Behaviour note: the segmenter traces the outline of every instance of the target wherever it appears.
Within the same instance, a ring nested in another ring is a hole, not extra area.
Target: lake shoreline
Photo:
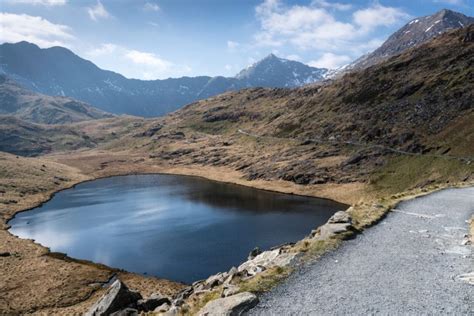
[[[12,248],[7,249],[6,243],[20,243],[25,245],[25,248],[34,248],[33,252],[39,253],[39,258],[51,252],[47,249],[31,240],[23,240],[9,233],[7,222],[13,218],[15,214],[33,209],[47,202],[53,198],[55,194],[61,191],[72,188],[78,184],[103,178],[118,176],[150,174],[169,174],[195,176],[219,182],[231,183],[245,186],[245,182],[251,182],[235,178],[231,181],[227,178],[223,179],[215,176],[215,174],[206,176],[207,168],[201,168],[198,166],[178,169],[168,166],[146,166],[134,164],[129,160],[124,171],[121,165],[117,168],[113,167],[105,171],[95,172],[88,172],[80,168],[74,163],[70,165],[62,163],[63,167],[69,169],[73,169],[71,179],[66,183],[59,185],[53,185],[49,191],[42,193],[40,198],[36,195],[27,195],[22,198],[21,205],[16,204],[15,210],[9,212],[3,216],[2,231],[0,245],[3,244],[1,250],[7,252]],[[124,272],[120,277],[124,282],[132,288],[136,288],[146,295],[152,294],[149,292],[158,289],[163,289],[163,282],[170,287],[170,291],[176,293],[185,286],[176,283],[151,277],[145,277]],[[76,300],[70,304],[64,304],[59,307],[50,306],[37,302],[29,302],[29,311],[38,311],[50,313],[79,312],[85,311],[103,293],[104,289],[98,288],[82,300]],[[293,186],[285,187],[270,186],[266,190],[274,192],[296,194],[293,189]],[[26,160],[37,159],[42,162],[53,163],[57,163],[57,157],[46,157],[42,158],[21,158]],[[51,259],[63,262],[58,265],[68,267],[72,266],[77,267],[76,263],[70,262],[56,258]],[[77,278],[82,279],[81,271],[69,271]],[[261,183],[247,186],[260,189],[264,186]],[[109,271],[104,274],[109,278],[112,272]],[[194,168],[193,172],[186,173],[190,168]],[[315,197],[311,193],[306,195],[302,194],[297,195],[311,196]],[[329,194],[325,194],[324,198],[328,198]],[[94,269],[98,269],[93,262]],[[112,161],[109,156],[107,161]],[[103,271],[102,273],[97,275],[104,275]]]
[[[91,261],[132,272],[189,284],[241,263],[255,247],[265,250],[281,244],[298,241],[314,228],[323,224],[336,212],[347,209],[348,205],[325,199],[286,194],[256,189],[245,186],[207,180],[202,177],[165,174],[159,173],[108,177],[78,184],[69,189],[56,192],[50,201],[28,211],[17,213],[8,223],[10,233],[24,239],[32,238],[38,243],[56,252],[66,253],[69,257]],[[172,240],[174,247],[166,246]]]

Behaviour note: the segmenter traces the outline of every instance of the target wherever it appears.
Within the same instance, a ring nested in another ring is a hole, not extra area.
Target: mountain
[[[245,82],[246,82],[247,87],[296,87],[319,81],[323,79],[328,70],[323,68],[316,68],[308,66],[299,62],[279,58],[273,54],[270,55],[237,74],[236,78]]]
[[[127,78],[111,71],[102,70],[91,62],[81,58],[66,48],[56,47],[41,49],[36,45],[26,42],[20,42],[15,44],[7,43],[0,45],[0,72],[5,74],[28,89],[45,94],[55,96],[59,95],[71,97],[88,103],[105,111],[118,114],[123,113],[148,117],[162,115],[173,111],[186,104],[227,91],[250,87],[293,87],[321,80],[326,70],[310,67],[301,63],[287,60],[271,55],[242,72],[236,77],[210,77],[206,76],[173,78],[147,81]]]
[[[345,70],[354,69],[360,69],[370,66],[395,55],[399,54],[408,49],[426,42],[439,35],[449,30],[462,28],[474,23],[474,18],[450,10],[444,9],[432,15],[414,19],[408,23],[396,32],[391,35],[378,49],[371,53],[363,56],[347,67]]]
[[[93,107],[83,102],[66,97],[55,96],[57,97],[47,96],[24,89],[4,75],[0,75],[0,115],[9,115],[28,122],[44,124],[64,124],[88,120],[114,117],[113,115]]]
[[[176,167],[182,165],[188,168],[225,168],[247,180],[287,181],[302,185],[325,184],[359,188],[362,184],[371,188],[372,192],[379,191],[398,192],[430,183],[474,179],[474,124],[473,86],[474,24],[467,28],[449,32],[371,67],[349,73],[335,80],[293,89],[248,89],[227,93],[191,104],[158,121],[150,121],[148,125],[133,131],[133,145],[144,144],[141,148],[157,165],[166,164]]]

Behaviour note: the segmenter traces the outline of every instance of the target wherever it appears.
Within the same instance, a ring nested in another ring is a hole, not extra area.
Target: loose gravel
[[[471,245],[466,245],[464,240],[469,228],[468,221],[474,212],[474,187],[473,188],[447,189],[402,203],[379,224],[369,229],[352,240],[344,242],[340,248],[309,264],[305,265],[272,291],[261,296],[259,304],[248,313],[252,315],[365,315],[369,314],[396,315],[428,315],[439,314],[474,315],[474,286],[462,280],[461,275],[474,271],[474,263]]]

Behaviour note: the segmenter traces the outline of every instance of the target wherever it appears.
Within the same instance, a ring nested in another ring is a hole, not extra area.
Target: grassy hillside
[[[93,107],[85,103],[69,98],[57,96],[53,97],[44,95],[27,90],[21,87],[14,82],[3,75],[0,75],[0,115],[10,115],[22,120],[34,123],[45,124],[65,124],[88,120],[113,117],[113,115]]]
[[[136,134],[135,138],[142,139],[144,148],[152,153],[152,157],[172,164],[216,166],[226,166],[239,171],[249,180],[284,180],[304,185],[358,183],[368,184],[377,192],[395,192],[435,182],[456,181],[472,179],[474,154],[474,108],[473,104],[474,68],[474,44],[473,39],[474,25],[467,28],[445,34],[427,43],[365,70],[348,74],[337,80],[294,90],[284,89],[251,89],[228,93],[192,104],[160,121],[149,123],[148,130]],[[180,132],[184,133],[181,138],[173,136]]]

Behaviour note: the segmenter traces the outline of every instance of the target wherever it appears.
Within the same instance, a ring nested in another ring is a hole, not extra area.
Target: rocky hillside
[[[101,69],[89,61],[81,58],[66,48],[56,47],[41,49],[36,45],[25,42],[13,44],[0,44],[0,73],[4,73],[26,88],[41,93],[54,96],[68,96],[86,102],[107,112],[118,114],[127,114],[150,117],[162,115],[173,111],[186,104],[225,92],[250,87],[294,87],[321,80],[326,70],[310,67],[298,62],[282,59],[271,55],[241,73],[236,77],[210,77],[206,76],[174,78],[146,81],[126,78],[119,74]]]
[[[34,123],[47,124],[65,124],[82,121],[89,120],[114,117],[113,115],[93,107],[85,103],[66,97],[53,97],[44,95],[27,90],[21,87],[13,81],[3,75],[0,75],[0,115],[10,115],[22,120]]]
[[[395,191],[441,179],[469,179],[474,171],[468,162],[474,159],[474,107],[473,101],[474,71],[474,26],[447,33],[421,46],[410,49],[373,67],[348,74],[333,82],[296,89],[250,89],[225,94],[192,104],[160,121],[150,124],[145,131],[134,136],[144,141],[143,145],[157,161],[163,160],[174,165],[226,166],[243,173],[247,180],[284,180],[305,185],[326,183],[331,184],[370,183],[383,189]]]
[[[450,10],[444,9],[430,16],[421,17],[414,19],[405,25],[386,40],[383,45],[371,53],[360,58],[348,67],[350,69],[361,69],[375,64],[392,56],[399,54],[408,49],[426,42],[449,30],[457,29],[469,26],[470,24],[474,23],[474,18]]]

